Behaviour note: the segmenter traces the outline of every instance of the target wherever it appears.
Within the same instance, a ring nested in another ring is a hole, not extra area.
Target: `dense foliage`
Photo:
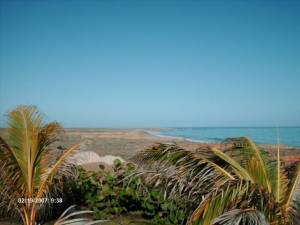
[[[80,196],[79,202],[93,211],[97,219],[108,219],[126,214],[135,214],[150,221],[150,224],[182,224],[187,217],[183,207],[170,200],[165,199],[161,193],[155,189],[149,190],[144,185],[141,178],[135,174],[136,168],[132,163],[124,164],[117,160],[116,160],[112,169],[112,171],[101,169],[97,172],[89,172],[81,168],[78,169],[78,177],[75,183],[74,191],[78,197]]]
[[[250,225],[263,225],[267,224],[282,225],[300,225],[300,165],[296,166],[293,171],[287,171],[280,159],[280,148],[277,149],[277,157],[273,157],[266,152],[260,149],[248,138],[233,138],[224,142],[222,151],[214,147],[209,146],[192,151],[183,149],[176,145],[171,144],[159,144],[143,151],[136,156],[136,162],[145,168],[145,174],[149,169],[146,182],[156,188],[161,188],[169,197],[197,203],[197,207],[192,209],[194,211],[189,219],[188,224],[208,225],[241,225],[245,224]]]

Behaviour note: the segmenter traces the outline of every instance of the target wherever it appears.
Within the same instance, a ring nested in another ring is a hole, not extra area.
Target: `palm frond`
[[[202,225],[210,225],[213,220],[232,208],[233,208],[247,204],[244,206],[248,208],[248,203],[245,197],[251,195],[251,192],[255,191],[251,185],[250,181],[243,181],[235,180],[233,181],[229,181],[223,185],[217,188],[212,192],[206,196],[204,200],[200,203],[196,210],[193,213],[189,219],[188,225],[195,225],[193,224]]]
[[[297,166],[295,173],[295,176],[294,174],[293,178],[290,183],[291,183],[290,188],[288,192],[288,196],[287,199],[286,204],[289,205],[291,204],[293,200],[300,199],[300,163],[298,163]]]
[[[219,174],[228,179],[233,180],[235,179],[233,175],[220,166],[214,162],[202,156],[191,151],[186,150],[181,148],[176,145],[170,144],[159,144],[138,153],[135,159],[136,162],[141,165],[144,163],[148,164],[151,163],[159,163],[159,166],[164,167],[174,166],[181,175],[188,173],[192,171],[198,171],[204,167],[210,167],[214,171]]]
[[[284,211],[283,216],[287,218],[290,222],[290,224],[300,224],[300,163],[298,163],[295,173],[295,174],[290,182],[290,187],[287,193],[288,193],[284,207],[285,210]]]
[[[235,176],[213,161],[196,152],[185,150],[175,145],[162,144],[158,144],[139,153],[135,156],[135,160],[142,168],[144,180],[148,185],[152,185],[157,188],[161,186],[165,196],[169,196],[191,200],[198,201],[201,199],[202,195],[208,193],[212,188],[223,184],[229,180],[235,180]],[[211,150],[206,150],[210,153]]]
[[[45,210],[46,204],[30,203],[26,200],[34,198],[48,197],[57,190],[60,182],[56,182],[53,186],[53,180],[57,181],[68,172],[68,163],[65,162],[65,158],[73,152],[79,146],[75,146],[64,152],[52,147],[52,143],[56,141],[61,130],[59,124],[54,122],[44,125],[42,116],[34,106],[19,106],[8,114],[8,118],[7,141],[0,137],[0,160],[4,163],[0,165],[0,211],[4,209],[8,214],[19,214],[24,224],[34,224],[36,217],[36,213],[42,209]],[[18,202],[18,199],[25,199],[23,203]]]
[[[276,201],[279,203],[283,202],[286,198],[286,193],[288,189],[288,186],[289,180],[288,180],[286,172],[284,170],[283,166],[281,162],[280,153],[279,136],[279,132],[277,128],[277,159],[276,168],[277,166],[276,180],[275,184],[276,188],[274,188],[274,194],[276,197]]]
[[[0,205],[0,209],[6,208],[7,214],[13,213],[13,209],[17,207],[17,197],[24,195],[24,182],[22,174],[19,168],[19,165],[14,155],[12,150],[4,140],[0,136],[0,160],[2,163],[0,166],[0,198],[1,200]]]
[[[251,176],[246,169],[245,169],[233,158],[224,153],[218,149],[214,147],[211,147],[211,151],[218,157],[223,160],[228,164],[228,166],[232,168],[237,176],[241,179],[248,180],[252,182],[253,182],[253,180]]]
[[[54,225],[59,225],[74,224],[78,224],[78,223],[86,225],[92,225],[97,224],[108,221],[106,220],[97,220],[95,221],[89,218],[85,217],[76,218],[78,217],[76,216],[82,216],[84,215],[93,213],[93,211],[88,210],[74,211],[75,207],[75,205],[72,205],[64,211],[60,217],[55,221]]]
[[[42,175],[42,181],[38,190],[37,195],[36,193],[36,198],[41,198],[44,194],[47,189],[48,186],[51,182],[55,174],[59,169],[60,165],[61,167],[65,161],[66,158],[76,150],[79,146],[79,144],[77,144],[65,151],[51,168],[50,167],[46,173]]]
[[[251,225],[269,225],[269,224],[266,220],[264,214],[254,209],[249,208],[251,209],[235,209],[226,212],[217,218],[212,222],[212,225],[246,225],[244,224]]]
[[[253,141],[246,137],[241,137],[239,138],[231,138],[224,141],[223,145],[227,145],[231,146],[225,150],[226,154],[233,158],[250,173],[250,175],[255,183],[262,185],[265,189],[266,187],[270,193],[271,193],[274,186],[271,181],[274,173],[274,167],[276,169],[276,164],[269,162],[269,158],[263,156],[267,153],[265,153],[258,148]]]

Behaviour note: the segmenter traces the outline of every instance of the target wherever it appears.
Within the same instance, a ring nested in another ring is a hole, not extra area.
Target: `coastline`
[[[184,141],[197,143],[208,144],[217,144],[217,143],[205,141],[199,140],[188,138],[176,136],[166,135],[159,133],[159,131],[146,131],[146,133],[153,136],[165,138],[175,140]]]
[[[75,144],[80,144],[80,151],[91,151],[96,152],[99,156],[112,155],[119,156],[126,160],[128,160],[138,152],[156,143],[175,143],[184,148],[189,150],[193,150],[199,147],[208,145],[211,146],[220,147],[219,143],[198,142],[193,140],[179,137],[172,137],[164,135],[160,135],[155,133],[166,129],[162,128],[133,128],[123,129],[101,128],[73,128],[71,129],[65,129],[65,130],[60,141],[55,144],[58,146],[64,146],[69,147]],[[296,158],[300,157],[300,148],[285,146],[281,145],[281,153],[282,157]],[[258,145],[273,154],[276,154],[277,149],[275,145],[265,144]],[[5,136],[5,129],[0,129],[0,136]]]
[[[101,156],[109,154],[120,156],[126,160],[130,159],[136,153],[156,143],[175,143],[184,148],[191,150],[195,149],[199,147],[208,145],[212,146],[219,147],[220,143],[199,142],[189,139],[178,137],[173,137],[157,134],[156,132],[165,129],[161,128],[142,128],[120,129],[106,129],[101,129],[92,130],[80,129],[66,129],[64,137],[62,141],[64,145],[68,145],[80,142],[82,151],[94,151]],[[281,145],[281,155],[284,157],[300,157],[300,148],[290,147]],[[270,144],[263,144],[258,145],[271,153],[275,154],[277,150],[277,146]]]
[[[178,139],[193,142],[209,144],[216,144],[221,143],[228,138],[233,137],[241,137],[243,136],[251,138],[258,145],[277,145],[276,134],[273,134],[273,131],[277,129],[276,127],[180,127],[176,128],[172,128],[164,129],[156,131],[148,131],[149,134],[159,137]],[[300,133],[300,129],[299,125],[294,127],[279,127],[279,141],[282,137],[282,142],[278,144],[282,147],[287,148],[293,148],[300,149],[300,142],[299,137]],[[293,131],[293,128],[298,130]]]

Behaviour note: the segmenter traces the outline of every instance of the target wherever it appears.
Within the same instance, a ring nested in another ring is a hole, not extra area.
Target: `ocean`
[[[277,144],[277,128],[273,127],[194,127],[192,128],[175,128],[163,129],[160,131],[151,132],[151,134],[159,136],[177,137],[182,138],[193,141],[207,143],[218,143],[222,141],[227,138],[234,137],[238,137],[245,136],[250,138],[258,144]],[[279,143],[285,145],[292,147],[300,147],[300,127],[278,127]]]

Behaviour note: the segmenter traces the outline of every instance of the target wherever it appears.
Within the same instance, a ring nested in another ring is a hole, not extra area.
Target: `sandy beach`
[[[99,128],[95,129],[85,128],[86,129],[79,128],[74,129],[65,129],[61,136],[61,140],[57,142],[57,146],[69,147],[75,144],[80,144],[80,148],[79,151],[91,151],[96,152],[99,156],[112,155],[119,156],[126,160],[128,160],[138,152],[156,143],[175,143],[190,150],[196,149],[198,147],[208,145],[219,146],[219,144],[193,142],[182,138],[162,137],[152,135],[150,131],[158,131],[161,129],[155,128],[145,128],[121,129]],[[281,146],[281,156],[290,161],[296,159],[300,159],[300,148],[294,148],[285,146]],[[273,154],[276,154],[276,146],[272,145],[259,145]],[[0,129],[0,135],[5,137],[5,129]]]
[[[128,160],[137,152],[156,143],[176,143],[183,147],[191,150],[204,145],[210,145],[219,146],[219,144],[213,144],[194,142],[180,138],[159,137],[151,134],[148,132],[160,130],[155,128],[149,129],[66,129],[60,144],[64,146],[70,146],[71,144],[80,143],[80,151],[93,151],[101,156],[108,155],[116,155]],[[300,148],[293,148],[285,146],[281,146],[281,155],[290,159],[298,158],[300,155]],[[274,145],[260,145],[273,154],[276,149]]]
[[[69,146],[75,143],[80,143],[80,151],[93,151],[101,156],[108,155],[116,155],[128,160],[137,152],[156,143],[176,143],[187,148],[192,149],[198,147],[199,143],[187,141],[183,139],[179,138],[158,137],[150,134],[149,131],[153,131],[158,129],[66,129],[60,144],[64,146]]]

